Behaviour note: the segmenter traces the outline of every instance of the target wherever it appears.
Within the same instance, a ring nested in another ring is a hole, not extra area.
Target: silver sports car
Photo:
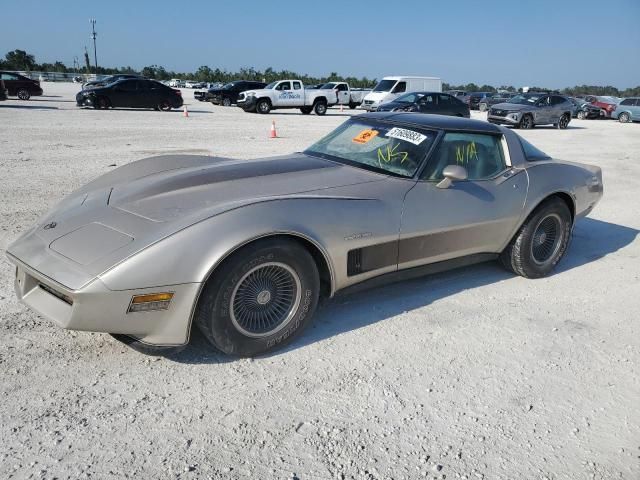
[[[547,275],[564,255],[576,220],[590,213],[603,194],[601,169],[553,159],[508,129],[485,122],[451,117],[389,112],[353,117],[302,153],[255,160],[239,160],[201,156],[164,156],[144,159],[116,169],[71,194],[7,249],[8,258],[17,265],[15,287],[19,300],[64,328],[120,334],[138,345],[165,347],[186,345],[194,322],[215,347],[229,354],[252,357],[294,340],[311,322],[318,299],[363,282],[378,283],[496,259],[514,273],[531,278]]]

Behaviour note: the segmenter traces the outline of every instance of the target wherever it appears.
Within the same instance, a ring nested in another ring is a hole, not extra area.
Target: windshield
[[[279,81],[275,81],[271,83],[270,83],[263,88],[265,89],[273,89],[278,82]]]
[[[381,80],[373,89],[374,92],[389,92],[397,82],[396,80]]]
[[[226,84],[221,88],[227,90],[233,88],[234,84],[235,83],[231,82]],[[215,88],[218,86],[216,85],[212,86]]]
[[[335,83],[329,82],[331,83],[326,83],[320,86],[319,89],[333,89],[336,85],[336,83]]]
[[[307,149],[304,153],[348,164],[357,167],[403,177],[412,177],[415,173],[436,137],[436,132],[413,127],[409,128],[403,128],[371,120],[358,119],[345,122],[331,133]]]
[[[540,94],[534,94],[530,95],[517,95],[511,98],[508,103],[520,104],[527,105],[532,105],[536,103],[538,99],[539,99],[544,95]]]

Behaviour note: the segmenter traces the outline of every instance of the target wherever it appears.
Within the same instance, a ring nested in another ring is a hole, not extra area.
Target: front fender
[[[331,274],[331,293],[349,283],[346,271],[348,250],[372,243],[397,240],[399,216],[398,207],[376,199],[330,198],[310,198],[303,198],[270,200],[238,208],[207,219],[186,228],[148,247],[100,276],[109,289],[118,290],[177,284],[205,282],[211,273],[224,259],[238,248],[258,238],[279,234],[286,234],[303,238],[313,243],[323,253]]]

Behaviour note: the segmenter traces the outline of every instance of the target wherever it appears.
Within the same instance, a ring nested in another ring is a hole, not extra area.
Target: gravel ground
[[[75,107],[76,85],[44,84],[46,96],[26,102],[0,101],[0,371],[0,479],[45,478],[316,479],[335,478],[380,479],[640,479],[640,261],[640,183],[640,124],[574,120],[566,132],[542,127],[521,134],[555,157],[597,164],[604,170],[605,196],[590,218],[578,223],[570,250],[554,275],[535,281],[514,277],[491,263],[332,300],[319,311],[313,328],[286,350],[254,360],[238,360],[213,352],[198,333],[183,352],[167,358],[141,355],[104,334],[63,331],[16,302],[13,290],[13,269],[3,255],[8,244],[62,197],[94,177],[133,160],[161,153],[201,153],[248,158],[300,150],[341,123],[350,112],[331,110],[325,118],[279,110],[265,117],[194,101],[190,90],[184,90],[190,115],[149,111],[95,111]],[[280,139],[268,139],[271,120],[275,119]]]

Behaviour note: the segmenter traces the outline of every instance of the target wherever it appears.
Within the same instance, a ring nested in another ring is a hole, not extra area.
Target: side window
[[[398,82],[396,86],[394,88],[392,93],[398,93],[405,92],[406,90],[406,82],[402,81],[404,82]]]
[[[347,85],[345,84],[342,84],[338,85],[338,91],[347,91]]]
[[[442,172],[447,165],[459,165],[466,168],[469,180],[481,180],[491,178],[506,169],[503,150],[500,136],[483,134],[450,132],[445,135],[435,153],[430,159],[421,177],[424,180],[438,181],[443,178]]]
[[[18,78],[16,75],[8,73],[2,73],[0,78],[3,80],[18,80]]]
[[[630,106],[635,105],[636,101],[633,99],[626,99],[621,102],[621,105]]]
[[[291,85],[289,81],[285,81],[287,82],[282,82],[277,86],[276,90],[284,91],[287,90],[291,90]]]
[[[449,106],[451,102],[450,103],[450,98],[448,95],[440,94],[438,96],[438,104],[442,106]]]
[[[562,97],[557,96],[553,96],[552,98],[551,96],[551,105],[559,105],[565,102],[565,99]]]
[[[137,81],[137,89],[138,91],[142,91],[150,89],[150,82],[146,81]]]
[[[420,98],[419,103],[422,106],[429,108],[433,108],[436,104],[436,100],[434,95],[425,95]]]
[[[299,90],[301,89],[301,85],[300,82],[296,82],[298,81],[294,82],[293,83],[293,89],[295,90]]]
[[[118,89],[125,91],[130,92],[136,91],[136,83],[138,83],[134,80],[130,80],[126,81],[121,81],[118,85]]]

